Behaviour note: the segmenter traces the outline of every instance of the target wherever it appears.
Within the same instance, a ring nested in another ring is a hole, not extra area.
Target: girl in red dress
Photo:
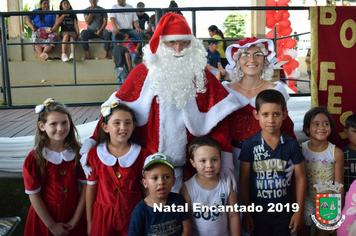
[[[87,157],[88,163],[92,168],[92,173],[88,179],[87,196],[87,209],[88,235],[94,236],[111,235],[127,235],[128,231],[131,214],[137,204],[142,198],[142,193],[140,180],[142,179],[142,170],[145,158],[150,155],[148,149],[142,148],[139,144],[138,136],[134,132],[136,125],[136,120],[134,111],[115,97],[102,105],[102,114],[96,146],[90,149]]]
[[[50,235],[86,235],[86,224],[84,211],[85,207],[85,199],[86,181],[84,173],[79,162],[80,156],[79,151],[80,145],[77,139],[77,132],[68,109],[61,103],[49,98],[42,104],[35,107],[38,114],[37,130],[35,138],[35,148],[30,152],[25,160],[23,168],[23,174],[25,191],[29,196],[31,203],[27,219],[24,235],[32,236],[37,235],[45,236]],[[79,190],[78,179],[81,185],[81,191]]]

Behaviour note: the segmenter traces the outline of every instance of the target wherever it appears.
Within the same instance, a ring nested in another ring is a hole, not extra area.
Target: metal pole
[[[74,71],[74,84],[76,85],[77,84],[76,71],[76,58],[75,54],[76,56],[75,52],[76,44],[73,44],[73,55],[74,53],[73,65],[74,69],[73,67]]]
[[[2,89],[3,95],[3,100],[6,105],[7,101],[6,94],[5,83],[6,85],[5,78],[4,65],[5,61],[4,58],[3,43],[1,43],[1,48],[0,46],[1,54],[1,58],[2,74],[2,81],[3,91]],[[3,22],[4,20],[4,18],[2,14],[0,14],[0,21]],[[2,36],[1,34],[2,39],[4,37],[3,34],[4,30],[2,30]],[[5,36],[6,38],[6,33]]]
[[[192,31],[194,36],[196,36],[196,12],[194,9],[192,12]]]
[[[4,79],[5,81],[4,86],[6,91],[7,99],[7,106],[10,107],[12,106],[12,102],[11,89],[9,74],[8,58],[8,54],[6,44],[6,39],[7,41],[6,34],[7,31],[4,18],[1,15],[2,41],[2,49],[3,55],[2,59],[3,63]]]

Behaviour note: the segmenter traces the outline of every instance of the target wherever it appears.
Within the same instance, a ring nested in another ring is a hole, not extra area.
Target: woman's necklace
[[[240,83],[240,81],[238,82],[238,86],[245,90],[250,91],[252,91],[260,88],[264,85],[265,81],[266,80],[262,80],[262,83],[256,87],[250,89],[248,88],[243,87]]]

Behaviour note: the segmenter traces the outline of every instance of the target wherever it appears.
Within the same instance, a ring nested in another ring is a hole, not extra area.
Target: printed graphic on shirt
[[[291,185],[291,183],[285,176],[284,170],[287,164],[287,161],[276,158],[270,158],[269,150],[265,150],[264,146],[265,145],[261,144],[254,147],[253,152],[254,156],[253,169],[256,173],[255,181],[255,185],[257,190],[257,197],[260,198],[269,199],[274,198],[272,199],[280,198],[287,195],[287,187]]]
[[[212,207],[210,207],[206,206],[206,207],[203,206],[201,211],[192,211],[194,212],[193,216],[198,219],[202,218],[203,219],[207,221],[214,221],[218,220],[218,217],[222,215],[222,212],[218,210],[219,208],[219,204],[216,202],[214,202],[213,206],[215,206],[214,210],[212,210]],[[226,193],[221,193],[220,196],[220,200],[222,204],[224,207],[227,200],[227,198]]]
[[[169,221],[154,225],[151,226],[151,234],[148,234],[148,236],[163,235],[171,235],[177,232],[181,229],[181,224],[177,225],[177,219],[176,219]]]

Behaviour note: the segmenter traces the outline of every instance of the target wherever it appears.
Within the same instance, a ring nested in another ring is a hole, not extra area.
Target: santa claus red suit
[[[193,169],[188,160],[187,147],[194,138],[199,136],[208,135],[219,141],[222,151],[222,175],[228,176],[230,181],[234,181],[232,173],[233,167],[231,141],[227,115],[240,108],[238,101],[226,91],[213,74],[206,69],[206,54],[203,44],[193,36],[184,16],[172,13],[168,13],[162,17],[148,47],[144,48],[144,63],[135,67],[119,90],[110,97],[108,101],[118,98],[134,110],[137,117],[137,127],[143,144],[153,153],[162,152],[170,156],[175,169],[176,183],[172,191],[178,192],[183,182],[183,168],[189,179]],[[93,138],[97,137],[94,132]]]

